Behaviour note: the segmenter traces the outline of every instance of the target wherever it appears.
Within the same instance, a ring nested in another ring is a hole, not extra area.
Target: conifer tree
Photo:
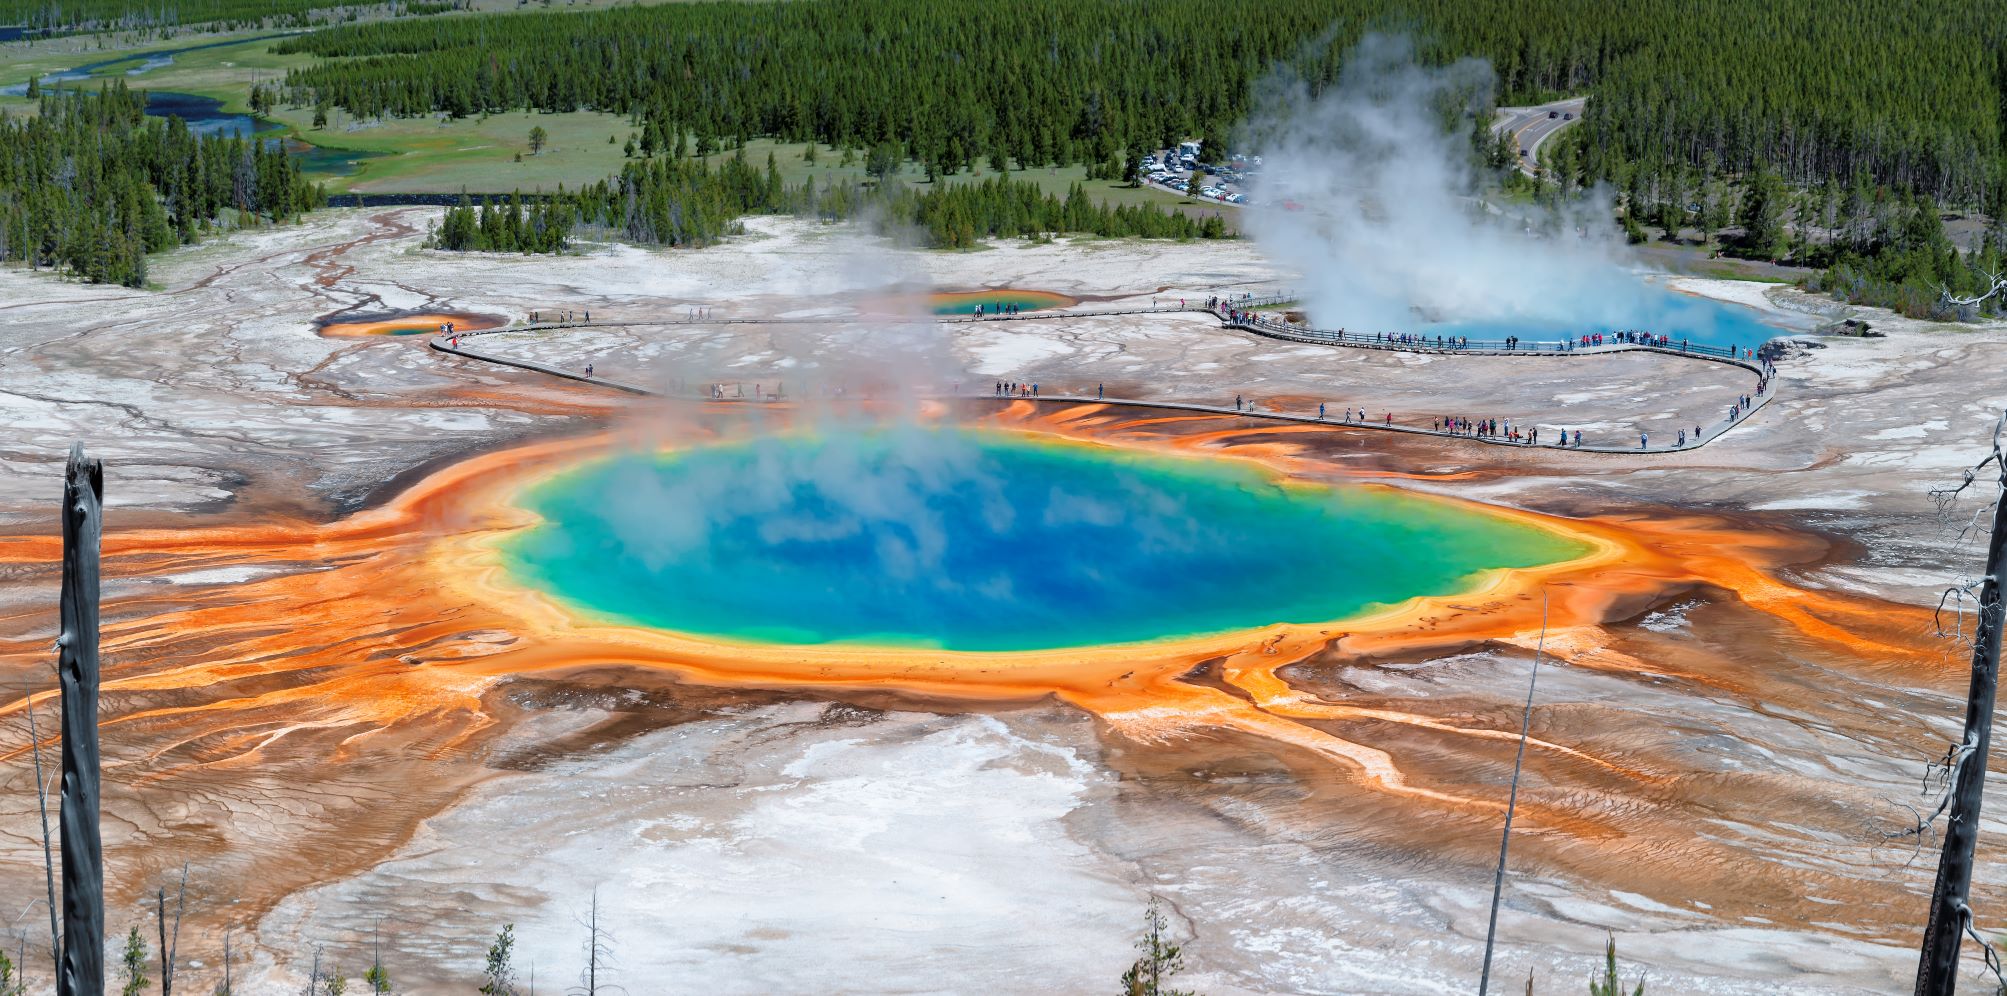
[[[1161,912],[1159,900],[1153,896],[1145,914],[1145,933],[1135,946],[1143,953],[1122,977],[1124,996],[1194,996],[1192,992],[1168,988],[1168,979],[1184,969],[1181,946],[1166,939],[1164,935],[1168,922]]]
[[[487,953],[482,975],[484,981],[478,991],[485,996],[516,996],[515,973],[512,962],[515,941],[512,924],[506,924],[497,935]]]
[[[129,932],[122,951],[120,964],[121,996],[135,996],[145,990],[151,980],[144,974],[149,953],[147,945],[138,927],[134,927]]]

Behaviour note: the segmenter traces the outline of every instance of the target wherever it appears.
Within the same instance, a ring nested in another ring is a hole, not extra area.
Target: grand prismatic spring
[[[188,4],[89,0],[0,32],[0,671],[0,950],[34,996],[53,995],[67,794],[59,658],[63,459],[75,442],[104,464],[99,740],[107,992],[128,962],[181,993],[384,992],[503,993],[1435,994],[1477,992],[1575,993],[1614,956],[1621,992],[1751,996],[1909,991],[1946,824],[1928,828],[1967,706],[1973,590],[1995,481],[1983,470],[2007,404],[2007,330],[1980,282],[2001,239],[1960,149],[1888,137],[1990,135],[1984,128],[1781,111],[1810,94],[1747,38],[1659,54],[1724,87],[1723,52],[1776,83],[1745,102],[1713,104],[1689,80],[1642,89],[1634,48],[1677,37],[1651,2],[1564,20],[1598,60],[1538,36],[1553,12],[1424,20],[1422,41],[1342,39],[1313,88],[1248,78],[1302,48],[1330,12],[1280,5],[1179,14],[1179,4],[580,4],[514,12],[346,9],[211,33]],[[1820,85],[1882,79],[1845,108],[1929,105],[1940,91],[1812,30],[1833,51]],[[2007,930],[1999,792],[1979,817],[1970,914],[1981,939]],[[115,83],[131,84],[261,128],[250,144],[200,146]],[[1786,163],[1682,130],[1714,109],[1740,134],[1794,135]],[[1928,15],[1933,52],[1998,29]],[[1967,942],[1961,984],[1992,990]],[[1157,928],[1184,964],[1149,964]],[[1767,24],[1767,6],[1704,27]]]
[[[1426,595],[1447,595],[1478,586],[1489,571],[1550,564],[1588,552],[1587,546],[1515,521],[1393,490],[1284,484],[1243,463],[1153,457],[1108,447],[1038,443],[1007,434],[917,429],[846,434],[841,431],[615,459],[574,470],[533,492],[526,505],[544,520],[505,547],[510,570],[581,610],[670,630],[776,643],[889,643],[1006,652],[1216,634],[1278,622],[1325,623]]]

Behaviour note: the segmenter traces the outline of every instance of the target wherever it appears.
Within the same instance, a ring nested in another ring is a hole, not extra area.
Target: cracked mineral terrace
[[[238,234],[157,261],[158,292],[122,291],[0,269],[0,681],[6,684],[0,895],[35,896],[41,877],[21,688],[48,689],[59,464],[76,438],[107,463],[106,846],[112,933],[139,922],[142,898],[189,861],[188,977],[205,986],[226,926],[238,931],[244,992],[299,988],[314,947],[358,967],[379,928],[399,983],[413,992],[465,991],[492,931],[510,921],[544,978],[569,979],[584,938],[574,918],[597,888],[628,990],[1089,991],[1120,977],[1146,897],[1164,896],[1192,967],[1180,981],[1206,993],[1468,991],[1479,959],[1504,785],[1537,623],[1523,585],[1422,605],[1389,625],[1342,624],[1128,662],[1105,653],[1024,663],[1029,676],[958,686],[910,660],[869,681],[869,650],[810,669],[580,627],[483,585],[476,539],[507,525],[463,495],[507,487],[515,468],[583,446],[680,444],[791,424],[807,411],[641,398],[432,352],[421,336],[322,336],[325,322],[589,309],[597,319],[859,314],[854,324],[642,326],[492,335],[483,347],[656,384],[1024,381],[1135,398],[1503,418],[1621,436],[1715,419],[1748,379],[1727,367],[1641,353],[1546,362],[1337,349],[1264,340],[1195,316],[1135,315],[948,327],[867,316],[892,288],[1037,288],[1104,306],[1288,287],[1297,277],[1247,244],[1066,241],[943,254],[897,250],[839,228],[754,219],[746,236],[697,252],[599,246],[553,259],[440,254],[418,247],[431,209],[331,210],[300,226]],[[1881,839],[1963,713],[1963,660],[1929,632],[1937,588],[1978,567],[1923,494],[1975,460],[2007,400],[2007,328],[1935,325],[1874,314],[1885,339],[1810,338],[1778,361],[1778,397],[1731,437],[1697,452],[1634,458],[1076,405],[925,403],[912,417],[1254,460],[1308,481],[1366,480],[1513,509],[1609,537],[1627,557],[1552,582],[1566,623],[1549,636],[1501,936],[1500,970],[1569,988],[1599,956],[1606,932],[1668,992],[1886,992],[1910,978],[1931,868]],[[1680,289],[1764,308],[1798,329],[1845,311],[1784,288],[1682,278]],[[1980,901],[2007,902],[2001,862],[1980,862]]]

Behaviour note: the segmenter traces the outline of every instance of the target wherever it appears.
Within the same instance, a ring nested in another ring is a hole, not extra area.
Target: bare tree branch
[[[1942,594],[1935,615],[1938,632],[1970,648],[1971,670],[1962,738],[1926,768],[1922,781],[1924,796],[1937,796],[1927,814],[1910,809],[1915,822],[1893,837],[1926,835],[1942,819],[1943,839],[1918,966],[1915,991],[1919,996],[1949,996],[1956,991],[1961,947],[1967,938],[1979,944],[1996,991],[2007,992],[1998,954],[1976,931],[1969,901],[1999,676],[2003,619],[2007,615],[2000,579],[2007,571],[2007,452],[2003,452],[2002,437],[2007,431],[2007,411],[1994,426],[1991,451],[1962,475],[1958,484],[1929,492],[1941,518],[1949,524],[1955,499],[1984,478],[1993,484],[1984,519],[1974,513],[1957,532],[1957,542],[1985,534],[1985,568],[1980,579],[1951,587]],[[1966,602],[1973,602],[1973,629],[1966,633]],[[1948,632],[1944,623],[1947,609],[1953,617]]]
[[[1939,283],[1941,299],[1943,303],[1955,306],[1976,306],[1997,294],[2007,289],[2007,278],[2003,278],[2000,273],[1988,273],[1989,289],[1982,295],[1964,297],[1954,296],[1945,284]]]

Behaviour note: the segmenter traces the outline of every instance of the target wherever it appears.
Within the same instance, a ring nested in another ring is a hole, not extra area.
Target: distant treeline
[[[230,30],[260,27],[308,27],[356,19],[365,15],[413,15],[437,13],[469,6],[469,0],[286,0],[0,0],[0,25],[23,25],[46,32],[115,31],[147,31],[199,26]]]
[[[1437,0],[1288,0],[1226,8],[1206,0],[1054,0],[953,4],[919,0],[800,0],[784,3],[689,3],[604,10],[382,22],[331,29],[281,43],[280,50],[344,58],[289,73],[296,100],[327,99],[361,116],[593,109],[625,113],[665,135],[695,134],[700,153],[755,135],[865,149],[886,140],[942,173],[994,157],[1024,166],[1112,162],[1122,148],[1159,148],[1187,135],[1222,138],[1248,113],[1253,83],[1281,65],[1319,85],[1333,78],[1346,46],[1371,27],[1413,30],[1427,59],[1483,55],[1499,70],[1502,104],[1589,90],[1590,171],[1612,177],[1618,164],[1655,159],[1738,172],[1765,167],[1796,183],[1865,176],[1950,203],[1973,203],[2001,172],[2007,62],[2007,14],[1997,2],[1959,4],[1930,0]]]
[[[281,221],[326,203],[322,189],[304,180],[296,163],[281,150],[242,137],[197,137],[177,118],[164,121],[144,116],[144,96],[118,82],[96,93],[43,93],[37,115],[10,120],[0,112],[0,260],[26,260],[37,266],[59,266],[90,281],[140,286],[146,280],[146,254],[191,241],[212,224],[258,219]]]
[[[560,198],[531,198],[528,202],[518,193],[496,203],[493,198],[483,198],[477,209],[464,193],[458,205],[448,208],[440,225],[429,239],[434,247],[457,251],[486,251],[532,253],[557,253],[566,248],[571,227],[571,206]]]
[[[431,242],[443,249],[541,253],[562,251],[574,224],[642,245],[705,245],[741,230],[740,217],[749,214],[789,214],[832,221],[854,216],[868,208],[883,223],[917,229],[927,245],[943,248],[967,248],[982,238],[1036,238],[1067,233],[1178,239],[1224,237],[1227,233],[1218,216],[1199,220],[1168,208],[1149,206],[1110,207],[1093,201],[1077,183],[1064,198],[1043,192],[1035,182],[997,175],[979,183],[936,182],[928,185],[835,183],[818,188],[812,177],[799,185],[785,183],[771,155],[763,171],[750,166],[741,154],[712,169],[701,160],[656,159],[630,162],[619,175],[569,194],[483,198],[479,205],[463,196],[460,204],[448,209]]]

